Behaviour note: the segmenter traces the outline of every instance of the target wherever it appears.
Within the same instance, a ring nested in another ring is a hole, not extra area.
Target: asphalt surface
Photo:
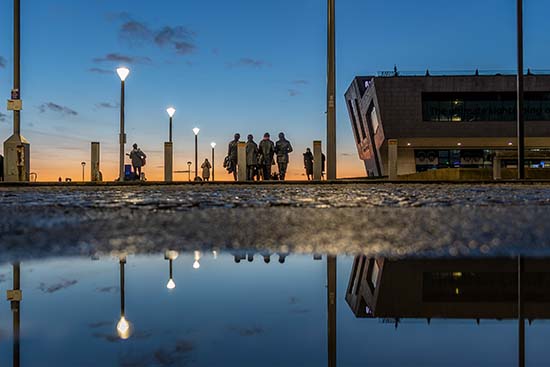
[[[510,256],[520,254],[539,256],[550,255],[550,185],[476,184],[453,185],[383,184],[354,183],[342,185],[239,185],[78,187],[0,187],[0,261],[8,261],[13,258],[41,258],[50,256],[85,255],[126,252],[133,253],[155,253],[169,248],[179,250],[247,248],[274,252],[372,254],[391,256]]]

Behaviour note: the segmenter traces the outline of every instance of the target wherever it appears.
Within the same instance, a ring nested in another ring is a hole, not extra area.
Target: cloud
[[[46,293],[54,293],[61,290],[68,288],[78,283],[78,281],[76,280],[64,280],[62,282],[50,285],[46,285],[45,283],[40,283],[38,289]]]
[[[299,95],[300,93],[301,92],[295,89],[288,89],[288,92],[289,96],[293,97]]]
[[[309,83],[309,81],[307,80],[294,80],[290,83],[296,85],[308,85]]]
[[[102,57],[94,58],[93,61],[95,63],[117,63],[138,64],[150,64],[152,60],[148,57],[133,56],[118,54],[120,53],[110,53]]]
[[[242,57],[244,58],[240,58],[237,62],[233,62],[227,63],[227,66],[231,68],[238,67],[245,67],[254,68],[258,69],[266,67],[271,67],[271,63],[267,62],[263,60],[250,58],[248,57]]]
[[[6,67],[7,61],[4,57],[0,56],[0,68],[4,68]]]
[[[96,108],[113,109],[119,108],[120,105],[117,103],[105,102],[101,102],[96,104]]]
[[[88,323],[89,328],[94,329],[106,327],[114,325],[112,321],[99,321],[101,322],[97,322],[89,324]]]
[[[44,113],[48,111],[55,112],[61,114],[65,116],[77,116],[78,112],[68,107],[64,106],[51,102],[48,102],[43,104],[38,107],[40,113]]]
[[[152,28],[147,23],[134,19],[127,13],[116,13],[110,17],[116,21],[122,21],[119,31],[119,37],[123,40],[128,42],[133,45],[149,44],[161,48],[168,48],[180,55],[187,55],[192,53],[197,49],[196,40],[196,32],[182,25],[165,25],[158,28]]]
[[[163,348],[157,349],[154,353],[154,359],[159,365],[164,366],[184,365],[189,356],[188,355],[196,349],[193,343],[187,340],[178,340],[174,346],[167,349]]]
[[[4,113],[0,112],[0,122],[6,122],[7,120],[8,115]]]
[[[92,73],[103,74],[113,74],[114,72],[113,70],[105,69],[94,67],[87,70]]]

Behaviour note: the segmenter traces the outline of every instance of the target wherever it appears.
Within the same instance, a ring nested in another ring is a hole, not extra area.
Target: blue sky
[[[302,173],[301,152],[315,139],[325,139],[326,2],[317,0],[239,1],[185,1],[167,0],[160,2],[128,0],[22,0],[22,96],[24,100],[23,133],[31,140],[33,155],[32,169],[43,179],[63,174],[78,178],[81,160],[89,160],[89,141],[102,141],[103,169],[106,179],[113,179],[116,173],[119,87],[117,77],[110,72],[123,63],[133,70],[127,82],[127,128],[129,142],[138,142],[149,155],[148,173],[161,176],[162,144],[167,138],[167,118],[165,107],[176,106],[175,131],[176,169],[182,169],[193,156],[192,127],[200,126],[201,158],[209,156],[209,143],[216,140],[221,146],[218,162],[222,160],[227,142],[236,130],[244,135],[252,132],[258,139],[266,130],[275,135],[282,129],[294,143],[296,152],[291,159],[290,173],[296,178]],[[357,156],[342,95],[354,76],[392,69],[395,63],[403,71],[432,70],[515,69],[515,1],[490,0],[466,1],[428,0],[417,2],[398,0],[385,1],[339,0],[337,4],[337,67],[339,176],[363,175],[362,165]],[[546,17],[550,6],[545,0],[527,0],[525,7],[525,64],[534,69],[548,69],[550,34]],[[0,61],[0,88],[8,99],[12,81],[12,1],[0,2]],[[5,138],[11,133],[11,116],[4,110],[6,115],[0,123],[0,135]]]

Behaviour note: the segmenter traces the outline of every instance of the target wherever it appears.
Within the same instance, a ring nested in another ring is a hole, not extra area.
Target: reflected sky
[[[260,253],[250,263],[246,257],[236,264],[234,254],[222,252],[215,257],[211,252],[196,253],[192,252],[177,256],[153,255],[128,256],[124,267],[125,315],[131,326],[131,336],[121,341],[115,329],[120,318],[120,266],[118,257],[54,259],[21,263],[21,366],[312,366],[327,366],[327,257],[315,261],[312,255],[289,254],[282,265],[275,253],[267,265]],[[474,319],[456,320],[433,319],[429,325],[425,319],[404,319],[396,329],[393,319],[357,318],[344,299],[354,258],[340,255],[337,261],[337,366],[517,366],[517,320],[482,320],[478,326]],[[545,341],[550,333],[550,322],[535,320],[526,330],[527,366],[544,365],[550,356]],[[0,309],[0,365],[12,365],[12,314],[9,301],[4,301]],[[0,289],[3,293],[12,288],[12,265],[4,263],[0,269]],[[172,279],[176,287],[166,288],[170,278],[170,258],[173,258]],[[197,256],[200,267],[196,269]]]

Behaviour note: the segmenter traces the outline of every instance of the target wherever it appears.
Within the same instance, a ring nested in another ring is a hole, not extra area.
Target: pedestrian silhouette
[[[293,149],[289,141],[285,139],[285,135],[282,131],[279,135],[279,139],[275,146],[275,153],[277,156],[277,160],[279,171],[279,179],[283,181],[285,180],[288,165],[289,161],[289,155],[293,150]]]
[[[210,170],[212,167],[210,163],[207,158],[206,158],[202,165],[201,164],[202,172],[202,177],[204,181],[209,181],[210,175]]]
[[[304,167],[306,172],[307,180],[311,180],[313,176],[314,157],[312,153],[310,148],[307,148],[305,153],[303,154],[304,160]]]

